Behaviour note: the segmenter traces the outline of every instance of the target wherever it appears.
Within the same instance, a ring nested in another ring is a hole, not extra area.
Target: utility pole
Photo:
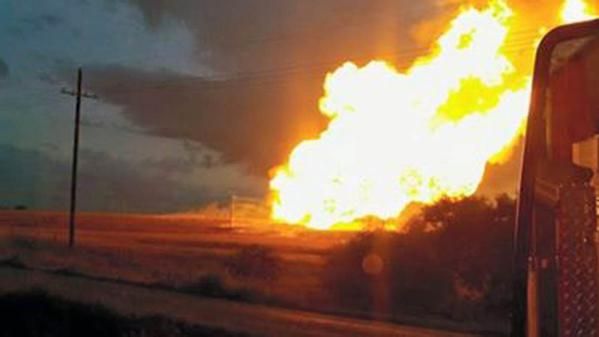
[[[75,243],[75,222],[76,204],[77,182],[78,159],[79,137],[81,109],[81,97],[96,99],[98,97],[94,94],[90,94],[86,92],[82,92],[82,69],[78,67],[77,80],[77,84],[76,91],[68,90],[63,88],[60,93],[76,97],[75,112],[73,146],[72,163],[71,178],[70,201],[69,226],[69,239],[68,243],[70,248],[74,247]]]

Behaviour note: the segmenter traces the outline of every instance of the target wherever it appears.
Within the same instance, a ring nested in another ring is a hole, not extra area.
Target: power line
[[[285,76],[301,75],[306,71],[313,71],[318,72],[320,77],[333,68],[345,61],[337,59],[331,59],[317,63],[298,63],[259,71],[249,72],[241,72],[230,74],[225,76],[199,77],[192,77],[181,79],[164,80],[157,84],[152,84],[141,87],[132,88],[125,84],[118,84],[102,88],[106,90],[132,91],[141,89],[146,90],[159,88],[163,88],[169,85],[181,85],[197,83],[204,84],[203,88],[210,90],[214,85],[219,86],[225,83],[244,81],[252,81],[269,77],[275,78]],[[387,55],[380,55],[379,59],[384,59],[393,58],[397,66],[401,68],[402,64],[408,64],[418,57],[433,50],[431,47],[421,47],[408,49]],[[513,45],[521,46],[523,44],[530,43],[531,49],[535,39],[540,37],[538,28],[524,28],[518,31],[510,32],[508,36],[511,37],[503,47],[504,49],[509,48]],[[344,59],[356,62],[362,61],[366,62],[377,58],[375,54],[371,52],[365,52],[344,57]]]
[[[180,79],[169,79],[145,85],[133,87],[124,83],[103,87],[104,90],[115,91],[110,95],[120,95],[142,90],[148,90],[164,88],[169,86],[191,84],[196,83],[201,84],[201,90],[213,90],[247,84],[268,84],[286,80],[290,76],[301,76],[305,78],[324,77],[324,74],[339,66],[344,61],[337,59],[330,59],[316,63],[298,63],[260,71],[246,72],[240,72],[226,76],[204,78],[198,77],[192,77]],[[357,63],[366,62],[375,59],[382,59],[393,60],[396,67],[401,68],[409,67],[415,59],[430,52],[434,48],[422,47],[407,49],[386,55],[381,55],[377,58],[372,52],[367,52],[348,56],[344,58]],[[535,40],[540,36],[537,28],[528,28],[509,33],[515,38],[509,39],[502,49],[505,53],[522,53],[527,47],[532,51]],[[63,89],[62,93],[74,95],[74,92]],[[97,98],[90,94],[89,98]],[[86,97],[86,93],[82,94]]]
[[[341,62],[324,62],[320,63],[314,63],[304,67],[293,67],[279,68],[263,72],[254,72],[244,73],[240,76],[225,78],[193,78],[174,80],[165,80],[157,83],[141,86],[132,87],[123,85],[117,85],[103,88],[106,90],[118,90],[118,92],[110,93],[119,95],[126,94],[136,91],[159,89],[178,85],[199,84],[198,90],[211,90],[234,87],[241,85],[261,83],[265,84],[287,80],[291,76],[298,75],[305,79],[317,77],[321,78],[334,67],[340,66]],[[534,51],[534,39],[527,40],[522,39],[505,45],[501,50],[506,54],[511,54]],[[413,52],[414,58],[400,57],[395,59],[394,65],[398,68],[406,68],[412,65],[418,54]],[[403,53],[394,53],[386,57],[400,55]],[[429,51],[429,49],[422,49],[422,51]],[[373,60],[369,58],[367,61]],[[356,58],[352,61],[356,62]]]

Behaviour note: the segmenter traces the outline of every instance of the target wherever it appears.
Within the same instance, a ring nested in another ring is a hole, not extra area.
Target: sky
[[[68,205],[74,98],[60,93],[63,88],[71,89],[75,84],[76,68],[83,67],[83,89],[97,95],[99,99],[83,99],[80,157],[79,208],[86,211],[141,212],[174,212],[195,209],[209,202],[226,200],[231,194],[256,197],[267,196],[269,172],[283,161],[299,140],[317,136],[327,125],[317,108],[325,74],[349,59],[361,64],[375,58],[384,58],[403,68],[428,45],[459,6],[459,1],[435,0],[416,1],[404,0],[331,0],[317,1],[279,0],[56,0],[50,1],[0,0],[0,208],[21,205],[37,209],[66,209]],[[517,165],[511,162],[498,170],[514,177]]]

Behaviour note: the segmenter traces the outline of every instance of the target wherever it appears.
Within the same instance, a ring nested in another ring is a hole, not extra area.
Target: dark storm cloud
[[[224,80],[188,77],[169,73],[151,72],[120,68],[96,68],[85,81],[105,100],[123,107],[125,116],[154,135],[198,141],[222,153],[223,160],[244,163],[252,172],[263,175],[272,167],[283,162],[290,151],[300,140],[318,135],[326,124],[318,111],[318,100],[322,93],[322,84],[325,74],[348,60],[363,62],[379,56],[403,65],[417,55],[405,51],[414,47],[408,38],[414,23],[434,15],[432,0],[421,2],[381,0],[365,2],[361,0],[297,1],[263,0],[195,1],[129,0],[143,12],[148,26],[157,31],[174,20],[181,22],[193,33],[199,63],[215,68]]]
[[[287,65],[329,61],[338,63],[349,58],[363,60],[384,56],[412,47],[408,37],[415,23],[433,17],[440,9],[434,5],[435,1],[381,0],[370,1],[356,0],[303,1],[287,0],[227,0],[189,0],[175,1],[153,0],[129,0],[139,7],[150,27],[158,29],[173,19],[183,23],[194,33],[198,58],[223,72],[265,69]]]
[[[183,158],[166,157],[158,159],[146,159],[144,163],[146,167],[163,172],[167,174],[181,174],[188,175],[192,173],[198,166],[197,164]]]
[[[296,143],[304,138],[316,136],[324,125],[324,120],[317,110],[318,99],[322,93],[322,77],[304,73],[287,75],[279,78],[266,80],[255,78],[217,81],[165,73],[151,73],[122,68],[104,67],[86,71],[88,88],[97,93],[102,99],[124,107],[124,115],[149,133],[160,136],[197,141],[221,153],[223,161],[242,163],[253,172],[263,175],[272,167],[281,163]],[[213,158],[205,159],[207,165],[213,165]]]
[[[223,164],[218,155],[209,152],[202,147],[185,140],[183,146],[186,155],[182,157],[165,156],[161,158],[149,158],[143,161],[144,166],[168,175],[179,174],[188,176],[194,173],[195,170],[199,168],[208,169],[223,165]]]
[[[23,22],[29,31],[40,31],[46,29],[52,28],[61,24],[65,21],[63,18],[57,15],[51,14],[43,14],[34,17],[28,18],[23,20]]]
[[[113,122],[106,122],[98,120],[89,120],[86,118],[82,118],[80,124],[83,127],[100,129],[109,130],[119,131],[119,132],[132,134],[139,135],[151,135],[150,133],[140,128],[136,127],[132,127]]]
[[[166,175],[152,174],[135,164],[118,159],[106,153],[87,150],[82,150],[80,154],[79,187],[78,202],[80,210],[89,211],[164,212],[186,210],[219,197],[208,193],[201,187],[185,185],[174,181]],[[31,208],[38,208],[64,210],[68,207],[69,176],[70,166],[68,162],[57,161],[40,151],[24,150],[7,145],[0,145],[0,175],[2,182],[0,189],[0,207],[13,207],[17,205],[25,205]]]
[[[0,79],[3,79],[8,77],[9,75],[9,68],[6,62],[1,58],[0,59]]]
[[[66,188],[62,189],[56,188],[63,185],[63,177],[68,171],[68,165],[51,159],[38,151],[24,150],[8,145],[0,145],[0,207],[13,207],[17,205],[23,205],[33,208],[51,208],[58,209],[64,207],[67,199]]]
[[[123,160],[113,157],[106,153],[84,149],[81,153],[81,169],[79,177],[80,204],[83,209],[116,211],[123,210],[130,212],[169,212],[189,209],[218,197],[214,195],[210,195],[202,188],[177,183],[166,175],[156,175],[144,170],[143,164],[139,167]]]

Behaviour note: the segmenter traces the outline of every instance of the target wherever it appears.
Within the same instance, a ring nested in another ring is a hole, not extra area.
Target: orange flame
[[[512,11],[503,0],[494,1],[484,10],[466,8],[452,21],[448,30],[438,39],[435,52],[430,56],[417,59],[412,67],[403,73],[384,61],[374,61],[361,68],[349,62],[327,75],[324,86],[325,94],[320,103],[320,111],[330,119],[328,127],[318,138],[301,142],[292,152],[287,163],[277,168],[270,183],[273,198],[272,217],[276,220],[321,229],[337,228],[358,229],[362,227],[361,219],[375,217],[387,221],[388,226],[393,227],[393,222],[411,202],[431,204],[444,197],[457,198],[472,195],[480,184],[487,163],[501,160],[522,132],[526,117],[530,87],[530,75],[515,74],[515,68],[504,52]]]

